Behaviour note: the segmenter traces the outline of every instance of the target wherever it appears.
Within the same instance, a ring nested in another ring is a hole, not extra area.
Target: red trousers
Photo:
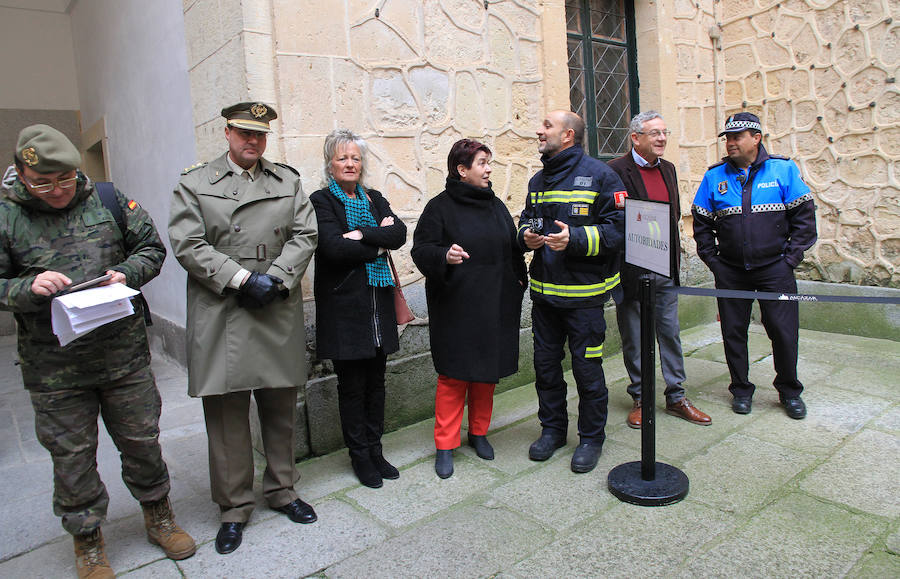
[[[468,410],[469,432],[474,435],[486,435],[490,424],[493,404],[493,394],[496,385],[491,383],[469,382],[455,379],[439,374],[437,385],[435,404],[435,444],[437,450],[451,450],[460,446],[460,430],[466,399],[468,393]]]

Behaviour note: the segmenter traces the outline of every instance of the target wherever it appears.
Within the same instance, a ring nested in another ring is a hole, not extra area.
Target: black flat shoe
[[[566,442],[566,437],[543,432],[540,437],[529,447],[529,459],[536,461],[544,461],[550,458],[558,448],[565,446]]]
[[[435,462],[435,472],[440,478],[445,479],[451,476],[454,472],[453,461],[453,450],[437,450]]]
[[[807,413],[806,405],[800,397],[783,399],[781,403],[789,417],[793,419],[802,419],[806,417]]]
[[[245,523],[231,522],[221,523],[221,525],[215,540],[215,549],[220,554],[227,554],[236,550],[240,545],[242,541],[242,531]]]
[[[380,474],[383,479],[394,480],[399,478],[400,474],[397,468],[395,467],[384,458],[381,452],[373,453],[371,455],[372,462]]]
[[[485,460],[494,460],[494,450],[485,435],[478,435],[468,434],[468,443],[476,452],[477,456]]]
[[[355,455],[351,454],[351,463],[354,472],[361,484],[370,488],[381,488],[383,485],[382,477],[372,460],[368,455]]]
[[[317,516],[312,506],[298,498],[292,502],[283,506],[272,509],[285,514],[286,514],[290,520],[296,523],[307,524],[317,521]]]
[[[575,450],[571,462],[571,470],[576,473],[586,473],[592,471],[596,466],[603,446],[588,442],[579,444]]]
[[[749,397],[734,397],[732,403],[732,409],[734,413],[741,414],[749,414],[751,411],[752,403],[752,399]]]

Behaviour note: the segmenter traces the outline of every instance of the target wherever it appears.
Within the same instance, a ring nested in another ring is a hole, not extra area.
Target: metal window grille
[[[587,126],[584,147],[590,155],[604,159],[609,159],[624,154],[628,149],[628,125],[633,114],[638,111],[638,84],[634,27],[634,0],[565,0],[570,98],[571,109],[581,115]]]

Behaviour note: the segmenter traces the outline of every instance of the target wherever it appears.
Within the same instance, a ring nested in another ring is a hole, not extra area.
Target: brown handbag
[[[393,294],[396,322],[399,325],[404,325],[414,320],[415,316],[409,307],[401,286],[398,274],[389,251],[387,255],[395,284],[393,287]]]

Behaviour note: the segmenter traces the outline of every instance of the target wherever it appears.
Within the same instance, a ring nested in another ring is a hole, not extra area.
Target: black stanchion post
[[[655,352],[655,281],[650,273],[645,273],[641,280],[641,366],[642,428],[642,460],[622,464],[612,469],[608,476],[608,487],[611,493],[622,501],[643,506],[662,506],[678,502],[687,496],[689,488],[688,478],[681,470],[668,464],[655,461],[655,375],[656,371]]]

